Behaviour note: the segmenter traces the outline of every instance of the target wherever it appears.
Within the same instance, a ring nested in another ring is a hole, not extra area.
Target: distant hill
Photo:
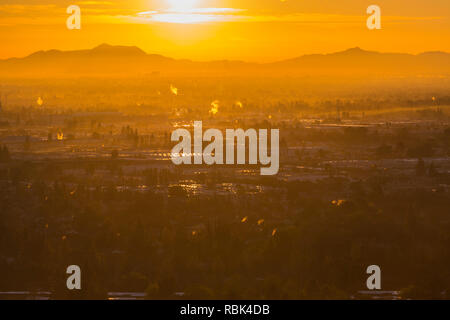
[[[32,77],[43,78],[56,76],[60,77],[81,76],[101,76],[116,75],[129,76],[154,74],[177,73],[246,73],[295,74],[313,75],[332,74],[352,75],[357,74],[408,75],[412,74],[439,75],[450,75],[450,54],[442,52],[428,52],[416,55],[399,53],[382,53],[363,50],[359,48],[353,48],[338,53],[306,55],[292,59],[271,63],[264,64],[248,63],[240,61],[227,61],[196,62],[188,60],[178,60],[154,54],[148,54],[139,48],[131,46],[114,46],[103,44],[90,50],[62,51],[56,50],[40,51],[23,58],[13,58],[0,61],[0,76],[7,77]]]
[[[366,51],[356,47],[340,52],[328,54],[322,54],[306,55],[296,58],[269,64],[273,69],[284,69],[323,72],[365,73],[390,74],[450,74],[450,54],[442,52],[428,52],[417,55],[398,53],[382,53],[371,51]]]

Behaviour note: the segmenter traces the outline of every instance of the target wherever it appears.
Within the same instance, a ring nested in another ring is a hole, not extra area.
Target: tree
[[[433,163],[431,163],[428,170],[428,175],[432,177],[437,176],[438,174],[438,170],[437,172],[436,168]]]
[[[27,152],[30,148],[31,144],[30,140],[30,136],[28,134],[25,138],[24,148]]]
[[[419,158],[416,167],[416,174],[417,176],[421,176],[425,175],[426,171],[425,164],[422,158]]]
[[[10,157],[9,148],[8,150],[7,146],[3,146],[1,147],[0,148],[0,162],[5,162],[10,161]]]
[[[118,158],[119,154],[118,150],[113,150],[111,153],[111,157],[114,161],[115,160]]]

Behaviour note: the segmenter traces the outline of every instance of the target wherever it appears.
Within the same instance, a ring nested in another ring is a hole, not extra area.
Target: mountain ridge
[[[400,74],[420,73],[431,74],[450,74],[450,53],[439,51],[430,51],[417,54],[401,53],[386,53],[364,50],[359,47],[355,47],[342,51],[324,54],[310,54],[268,63],[259,63],[234,60],[195,61],[187,59],[176,59],[157,54],[150,54],[136,46],[118,46],[104,43],[90,49],[64,51],[55,49],[38,51],[21,58],[11,58],[0,60],[0,75],[33,76],[38,76],[43,73],[48,76],[53,75],[109,75],[113,74],[124,75],[135,73],[142,74],[168,72],[245,72],[271,72],[320,74],[342,72],[353,74],[365,73]]]

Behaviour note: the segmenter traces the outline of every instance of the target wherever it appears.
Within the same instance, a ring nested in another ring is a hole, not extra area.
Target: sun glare
[[[224,21],[228,18],[227,14],[244,11],[240,9],[226,8],[202,8],[196,7],[200,4],[198,0],[166,0],[169,8],[164,10],[141,12],[137,15],[148,21],[171,23],[192,24],[219,21]]]
[[[190,14],[175,13],[171,14],[162,14],[154,15],[151,20],[158,22],[173,23],[190,24],[195,23],[199,23],[212,22],[217,20],[217,17],[210,15]]]
[[[194,8],[198,1],[196,0],[167,0],[169,4],[171,9],[182,12],[183,11],[185,11]]]

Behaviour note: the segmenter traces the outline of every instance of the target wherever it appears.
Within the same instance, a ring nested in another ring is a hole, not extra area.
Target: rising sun
[[[172,10],[173,9],[174,9],[178,11],[188,10],[194,8],[198,1],[199,0],[167,0]]]
[[[150,21],[168,23],[179,23],[184,24],[203,23],[217,21],[219,17],[213,13],[215,13],[216,8],[198,8],[200,0],[166,0],[169,8],[165,10],[141,12],[137,15],[142,16]]]

